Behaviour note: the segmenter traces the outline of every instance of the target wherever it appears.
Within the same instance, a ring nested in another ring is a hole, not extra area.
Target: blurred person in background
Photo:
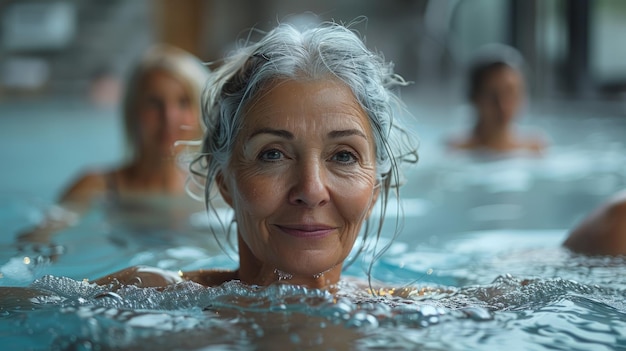
[[[574,252],[589,255],[626,255],[626,190],[622,190],[616,194],[603,204],[591,213],[579,224],[572,230],[563,245]]]
[[[200,140],[202,135],[200,123],[200,95],[210,71],[199,59],[180,49],[165,45],[157,45],[147,51],[134,68],[127,81],[123,103],[123,121],[127,144],[128,156],[125,163],[111,169],[94,169],[84,172],[61,194],[59,206],[55,206],[48,217],[34,230],[20,235],[18,240],[42,243],[48,242],[50,234],[75,222],[80,214],[90,207],[95,200],[104,200],[110,207],[117,208],[117,213],[133,219],[135,223],[150,223],[153,227],[167,220],[162,212],[202,210],[202,203],[193,199],[186,191],[186,183],[189,173],[185,158],[187,147],[175,144],[180,141]]]
[[[546,148],[548,143],[545,136],[539,131],[523,135],[515,126],[515,120],[526,101],[526,91],[523,70],[523,58],[516,49],[500,44],[490,44],[479,49],[472,62],[468,74],[468,97],[474,109],[475,113],[473,128],[462,135],[450,138],[446,143],[450,150],[467,150],[486,151],[499,153],[522,152],[537,155],[541,154]]]

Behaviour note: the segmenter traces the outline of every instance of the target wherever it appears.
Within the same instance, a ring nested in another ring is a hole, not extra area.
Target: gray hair
[[[149,49],[139,60],[134,67],[126,84],[123,105],[123,119],[128,149],[128,156],[132,161],[137,155],[139,126],[137,120],[137,100],[143,79],[151,72],[158,70],[165,72],[180,81],[188,92],[192,106],[200,113],[201,108],[200,99],[203,89],[209,76],[210,71],[206,65],[193,55],[181,49],[164,44],[158,44]]]
[[[380,233],[390,189],[400,184],[399,163],[403,161],[417,163],[417,148],[405,130],[399,126],[394,118],[394,103],[400,101],[390,89],[407,84],[401,77],[393,73],[393,65],[368,49],[358,35],[345,26],[334,23],[325,23],[314,28],[300,30],[290,24],[281,24],[267,33],[259,42],[247,45],[232,54],[211,76],[203,95],[203,116],[205,131],[201,155],[192,166],[193,173],[206,177],[204,188],[207,207],[212,210],[210,197],[217,173],[229,164],[235,140],[244,120],[245,109],[269,85],[276,81],[286,79],[311,80],[331,77],[345,84],[350,88],[368,117],[374,136],[376,155],[376,167],[382,207],[377,237]],[[369,219],[366,223],[365,239],[370,226]]]

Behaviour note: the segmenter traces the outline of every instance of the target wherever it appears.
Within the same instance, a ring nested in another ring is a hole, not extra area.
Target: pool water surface
[[[5,349],[18,350],[142,350],[270,350],[274,349],[369,350],[626,350],[626,257],[587,257],[571,253],[560,246],[571,227],[616,191],[626,187],[626,155],[622,138],[626,131],[625,122],[547,119],[541,123],[554,138],[554,145],[544,158],[450,155],[437,146],[445,130],[437,119],[417,120],[416,128],[422,137],[421,162],[405,174],[405,184],[399,201],[392,197],[379,247],[389,244],[389,249],[371,267],[373,293],[357,282],[367,282],[371,252],[356,258],[335,292],[278,284],[267,287],[252,287],[233,282],[211,289],[188,282],[160,290],[125,287],[114,292],[86,281],[132,265],[148,265],[176,271],[206,268],[236,268],[234,251],[223,253],[207,229],[217,223],[201,211],[179,216],[157,229],[109,211],[104,203],[93,207],[75,226],[56,234],[48,245],[16,244],[17,234],[34,226],[51,206],[51,196],[6,191],[1,194],[0,287],[21,287],[37,293],[29,300],[6,299],[0,309],[0,331]],[[579,128],[596,131],[574,139]],[[402,218],[400,232],[395,238],[395,218]],[[115,123],[105,120],[104,124],[114,127]]]

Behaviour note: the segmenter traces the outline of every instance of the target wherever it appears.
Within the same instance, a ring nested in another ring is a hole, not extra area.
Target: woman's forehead
[[[304,122],[326,116],[337,120],[333,123],[356,123],[369,125],[367,115],[349,87],[345,84],[335,79],[326,78],[314,80],[283,80],[266,87],[246,109],[244,116],[244,124],[259,124],[278,123],[290,121],[297,121]]]

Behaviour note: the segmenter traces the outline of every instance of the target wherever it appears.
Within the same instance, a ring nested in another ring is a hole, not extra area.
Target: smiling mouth
[[[276,227],[288,235],[300,238],[321,238],[327,236],[336,229],[336,228],[322,225],[290,225],[288,226],[276,225]]]

